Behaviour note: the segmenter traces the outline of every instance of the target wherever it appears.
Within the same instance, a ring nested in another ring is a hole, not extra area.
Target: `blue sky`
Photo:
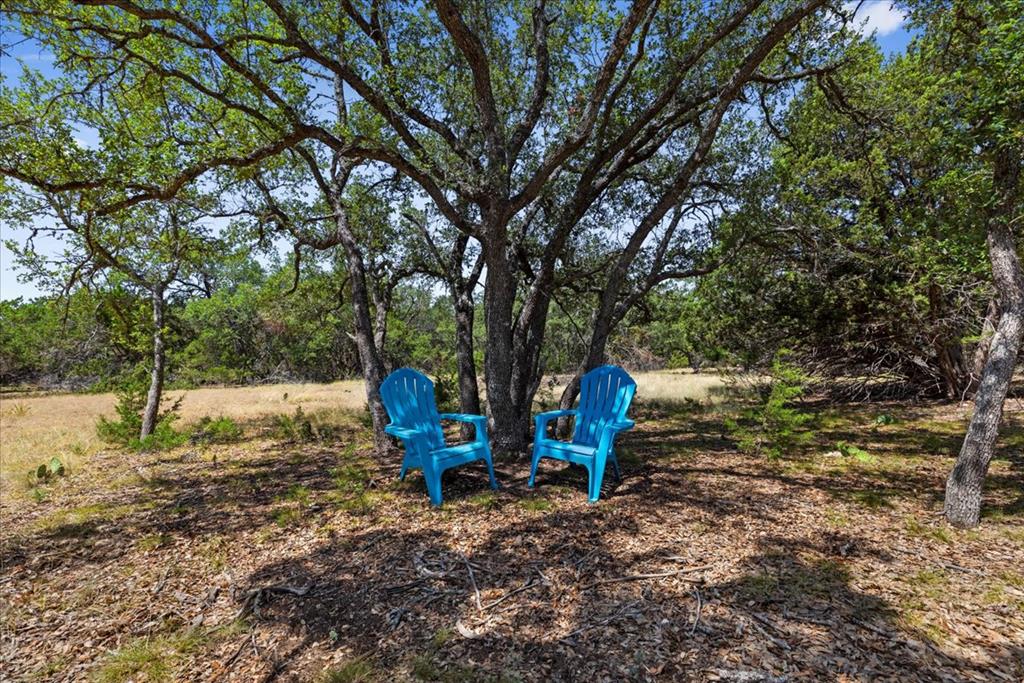
[[[866,34],[874,34],[882,50],[890,55],[905,51],[912,35],[904,28],[904,18],[901,12],[894,8],[889,0],[864,0],[855,18],[860,22],[860,30]],[[27,235],[6,225],[0,225],[0,299],[10,299],[19,297],[30,298],[43,294],[33,283],[20,281],[12,260],[12,255],[2,244],[3,239],[23,240]],[[47,68],[52,62],[52,56],[27,43],[15,51],[16,56],[45,73],[51,70]],[[0,57],[0,71],[9,82],[16,80],[21,67],[16,60],[9,57]],[[42,253],[57,253],[61,246],[54,239],[40,237],[35,247]],[[83,132],[81,143],[95,144],[95,132]],[[846,5],[852,8],[856,3],[850,2]]]

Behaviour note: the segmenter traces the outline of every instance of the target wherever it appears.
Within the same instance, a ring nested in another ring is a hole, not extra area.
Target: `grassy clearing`
[[[308,441],[331,439],[340,425],[350,425],[360,420],[365,403],[362,381],[350,380],[324,384],[280,384],[251,387],[223,387],[167,392],[167,402],[183,397],[178,428],[198,428],[197,444],[229,443],[241,437],[236,425],[254,425],[259,430],[287,440]],[[99,394],[58,394],[42,396],[21,396],[0,399],[0,485],[22,492],[28,490],[27,473],[56,455],[72,474],[95,454],[110,447],[96,436],[96,422],[102,416],[112,416],[116,399],[112,393]],[[705,400],[717,396],[725,385],[718,374],[699,374],[686,371],[637,373],[638,397],[644,402],[678,404]],[[567,378],[559,378],[558,392]]]
[[[95,426],[100,416],[113,416],[115,401],[113,393],[98,394],[61,394],[0,399],[0,482],[17,490],[26,490],[26,473],[54,456],[59,457],[72,474],[93,455],[109,447],[96,434]],[[298,408],[311,417],[314,429],[319,422],[327,423],[340,412],[350,421],[365,405],[362,381],[344,381],[328,384],[281,384],[252,387],[223,387],[168,392],[168,402],[183,396],[180,414],[182,427],[199,426],[214,444],[239,438],[225,418],[237,423],[257,422],[280,415],[293,416]]]

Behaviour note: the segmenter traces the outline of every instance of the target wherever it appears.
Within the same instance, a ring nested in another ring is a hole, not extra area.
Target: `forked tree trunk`
[[[1000,302],[1001,315],[992,338],[980,385],[975,396],[975,408],[957,461],[947,480],[944,511],[947,520],[955,526],[965,528],[977,526],[980,520],[983,484],[994,450],[1005,399],[1011,382],[1024,328],[1024,279],[1011,225],[1016,215],[1017,191],[1020,178],[1020,156],[1003,149],[997,156],[994,171],[994,186],[1000,196],[988,224],[987,242],[994,283]]]
[[[154,288],[150,293],[152,308],[153,336],[153,364],[146,404],[144,408],[140,433],[140,439],[144,439],[154,432],[158,419],[164,381],[166,357],[164,333],[164,294],[162,288]]]

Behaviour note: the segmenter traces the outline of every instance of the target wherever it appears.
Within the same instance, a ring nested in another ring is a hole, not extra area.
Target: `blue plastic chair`
[[[486,417],[466,414],[439,414],[436,406],[433,383],[423,373],[407,368],[402,368],[390,374],[381,385],[380,391],[382,399],[392,422],[385,427],[385,432],[400,439],[404,445],[405,453],[399,477],[403,481],[409,468],[422,468],[431,503],[437,507],[442,504],[441,477],[445,470],[478,460],[484,460],[487,465],[491,488],[497,489],[486,429]],[[453,446],[446,445],[440,423],[442,419],[470,422],[475,425],[476,437],[474,441]]]
[[[590,371],[582,378],[578,407],[574,410],[560,410],[542,413],[535,417],[536,427],[532,463],[528,486],[533,489],[538,464],[543,457],[582,465],[587,468],[589,475],[589,500],[592,504],[598,500],[606,464],[610,460],[617,480],[622,479],[614,450],[614,439],[619,432],[631,429],[636,424],[625,416],[636,391],[636,383],[621,367],[606,365]],[[571,442],[565,442],[547,437],[546,431],[549,421],[564,416],[575,416],[575,428]]]

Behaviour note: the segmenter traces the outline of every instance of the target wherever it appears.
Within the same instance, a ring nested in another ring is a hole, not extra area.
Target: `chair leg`
[[[589,477],[589,503],[596,503],[598,500],[602,483],[605,466],[605,456],[599,455],[596,456],[592,465],[588,465]]]
[[[614,474],[617,481],[621,481],[621,473],[619,465],[614,450],[610,450],[609,455],[613,469]]]
[[[423,473],[428,492],[432,505],[439,507],[443,501],[442,497],[441,482],[442,472],[437,469],[434,463],[425,458],[423,465]]]
[[[497,490],[499,486],[494,473],[492,458],[489,451],[485,451],[483,456],[488,470],[490,485],[493,490]]]
[[[404,481],[409,468],[409,458],[407,453],[403,458],[403,460],[399,475],[399,480]]]
[[[528,488],[533,488],[535,484],[535,479],[536,473],[541,456],[541,449],[539,443],[535,443],[529,479],[527,484]]]

